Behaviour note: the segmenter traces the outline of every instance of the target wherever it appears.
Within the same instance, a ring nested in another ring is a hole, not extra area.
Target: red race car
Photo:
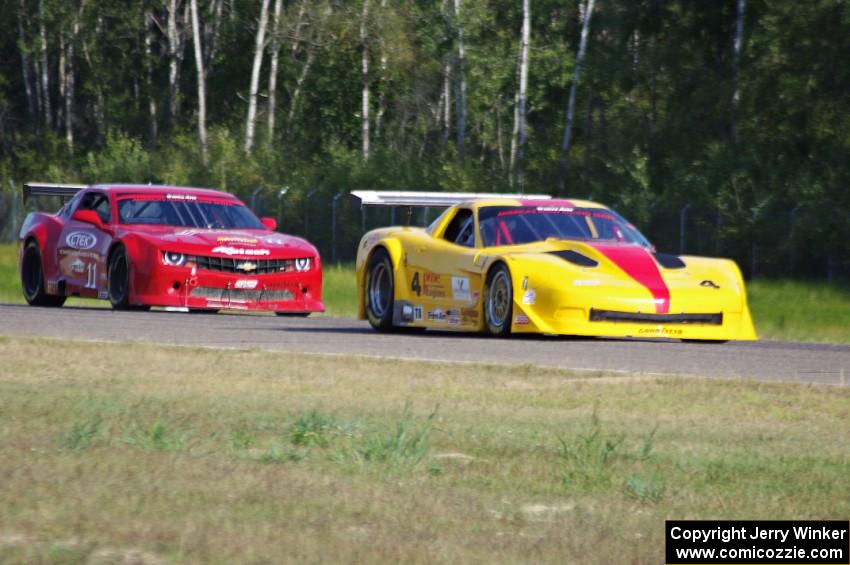
[[[307,315],[312,312],[323,312],[321,263],[317,249],[306,240],[272,231],[277,228],[274,218],[259,218],[233,195],[210,189],[133,185],[64,185],[27,183],[23,196],[48,195],[70,198],[56,214],[33,212],[26,217],[20,232],[20,271],[24,296],[30,305],[61,306],[68,296],[108,299],[114,309],[143,309],[159,306],[188,310],[264,310],[286,315]]]

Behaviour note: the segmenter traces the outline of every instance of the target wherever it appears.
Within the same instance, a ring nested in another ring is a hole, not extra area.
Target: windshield
[[[484,247],[495,246],[516,245],[542,241],[551,238],[574,240],[609,241],[634,244],[646,247],[651,246],[647,239],[633,226],[613,211],[601,208],[583,208],[556,206],[494,206],[481,208],[479,212],[479,226]]]
[[[222,200],[211,200],[187,196],[183,199],[177,199],[172,195],[152,196],[123,198],[118,203],[119,220],[121,224],[135,224],[160,225],[215,229],[265,229],[261,222],[249,209],[237,202],[230,202]]]

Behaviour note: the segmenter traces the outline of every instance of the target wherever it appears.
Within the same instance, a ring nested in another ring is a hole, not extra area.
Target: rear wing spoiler
[[[88,187],[90,185],[78,184],[64,184],[44,183],[30,182],[24,184],[23,199],[25,204],[31,196],[60,196],[63,200],[73,196],[78,192]]]
[[[463,193],[441,192],[393,191],[367,191],[351,191],[352,196],[360,201],[361,206],[400,207],[447,207],[473,200],[488,199],[551,199],[550,195],[533,195],[490,193]]]

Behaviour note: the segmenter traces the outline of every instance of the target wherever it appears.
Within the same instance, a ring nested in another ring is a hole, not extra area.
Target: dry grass
[[[582,374],[533,368],[435,364],[266,352],[0,338],[0,562],[387,562],[661,562],[664,518],[841,518],[850,513],[850,391],[841,388],[743,382]]]

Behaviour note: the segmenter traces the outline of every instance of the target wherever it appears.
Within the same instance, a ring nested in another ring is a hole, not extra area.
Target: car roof
[[[605,209],[607,207],[601,204],[587,200],[577,199],[482,199],[471,201],[457,205],[475,208],[479,208],[494,206],[511,207],[539,206],[544,207],[564,207],[595,208]]]
[[[100,190],[113,194],[120,193],[137,193],[160,194],[179,194],[222,199],[222,198],[240,201],[237,197],[229,193],[217,190],[205,188],[173,186],[169,185],[115,184],[97,184],[88,188]]]

